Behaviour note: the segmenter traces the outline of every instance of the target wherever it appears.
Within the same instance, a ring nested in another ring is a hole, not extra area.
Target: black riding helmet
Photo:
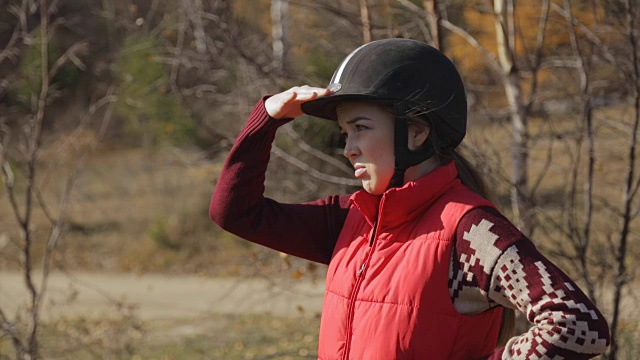
[[[309,115],[337,121],[336,108],[339,103],[350,100],[361,100],[377,102],[390,105],[394,109],[395,121],[395,172],[389,187],[402,186],[406,169],[434,156],[437,150],[453,149],[460,144],[466,133],[467,104],[463,82],[453,63],[442,53],[429,45],[415,40],[395,38],[375,41],[365,44],[352,52],[343,60],[333,76],[328,86],[334,93],[302,104],[302,110]],[[419,115],[427,119],[432,127],[429,136],[423,147],[414,151],[409,150],[407,144],[409,115]]]

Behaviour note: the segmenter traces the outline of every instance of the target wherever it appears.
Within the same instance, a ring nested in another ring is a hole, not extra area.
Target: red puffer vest
[[[351,198],[352,205],[336,245],[327,275],[319,342],[319,359],[327,360],[332,359],[478,359],[493,352],[497,342],[502,311],[498,308],[473,316],[460,315],[454,308],[448,289],[448,273],[455,232],[459,220],[467,211],[480,206],[493,206],[490,202],[473,193],[459,181],[453,161],[398,189],[390,189],[380,197],[362,191],[356,192]]]

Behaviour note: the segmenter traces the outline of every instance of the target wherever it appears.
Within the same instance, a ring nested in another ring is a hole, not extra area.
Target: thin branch
[[[148,25],[151,24],[151,23],[156,12],[159,4],[161,2],[158,0],[153,0],[151,4],[150,8],[145,17],[144,24],[146,29],[147,28],[148,30]]]
[[[78,56],[85,55],[88,53],[89,45],[89,41],[81,41],[74,44],[66,50],[64,54],[58,58],[49,71],[48,78],[50,82],[57,74],[63,65],[69,62],[71,62],[78,67],[82,71],[86,70],[85,64],[80,60]]]
[[[359,14],[351,13],[343,9],[332,6],[332,2],[326,1],[290,1],[290,3],[300,7],[306,7],[315,10],[322,10],[328,12],[332,16],[346,21],[352,28],[357,28],[363,25]],[[387,25],[383,26],[370,20],[370,26],[372,30],[387,30]]]
[[[101,126],[98,133],[87,150],[76,165],[67,180],[62,198],[61,198],[56,221],[51,231],[43,259],[42,278],[39,294],[38,303],[40,304],[45,295],[48,283],[48,279],[51,268],[51,257],[56,246],[62,234],[66,218],[66,211],[74,185],[77,180],[86,166],[86,164],[103,138],[110,123],[112,118],[113,106],[116,102],[115,87],[111,86],[104,97],[95,104],[91,106],[86,117],[88,118],[92,117],[102,104],[109,104],[102,120]]]
[[[290,123],[289,123],[281,127],[287,134],[287,135],[293,139],[300,148],[318,159],[330,164],[339,169],[348,175],[353,175],[353,169],[346,165],[342,162],[333,157],[326,154],[314,148],[304,141],[300,135],[294,130]]]
[[[473,36],[463,29],[453,24],[446,19],[442,18],[441,21],[441,25],[449,30],[465,39],[470,45],[478,50],[483,56],[491,68],[498,74],[502,75],[503,72],[497,58],[492,54],[483,46]],[[426,11],[408,0],[397,0],[400,4],[409,10],[414,12],[423,17],[427,17],[428,15]]]
[[[27,0],[22,0],[20,8],[14,5],[10,6],[9,11],[14,13],[18,19],[18,24],[16,25],[8,42],[0,53],[0,66],[5,59],[11,58],[15,58],[17,55],[17,43],[19,39],[23,39],[27,31],[26,19],[27,5]]]
[[[582,146],[582,137],[577,137],[575,140],[575,147],[576,149],[574,157],[571,162],[571,170],[568,183],[570,189],[567,195],[567,202],[569,213],[567,216],[567,228],[569,232],[573,234],[572,239],[577,236],[579,236],[578,227],[576,224],[576,204],[578,189],[579,168],[581,168],[582,154],[580,150]],[[571,243],[576,249],[577,254],[579,254],[578,244],[573,241]],[[571,148],[570,144],[567,144],[567,147]],[[571,154],[568,150],[567,154]]]
[[[362,31],[363,37],[363,43],[367,43],[371,42],[372,38],[371,23],[371,19],[369,11],[369,5],[367,0],[359,0],[361,24]]]
[[[184,6],[181,6],[179,12],[179,24],[177,32],[177,39],[175,48],[173,50],[173,56],[176,61],[172,64],[169,78],[169,82],[173,92],[178,95],[181,93],[178,86],[177,81],[180,69],[180,59],[182,56],[184,45],[184,41],[186,29],[186,25],[185,12]]]
[[[430,39],[434,47],[444,51],[444,44],[443,33],[440,28],[441,28],[441,19],[442,17],[440,13],[441,8],[440,4],[438,0],[424,0],[423,5],[427,14],[427,17],[429,25],[428,31],[425,26],[423,21],[420,21],[421,29],[426,36],[427,30],[430,35],[429,39]]]
[[[127,304],[124,300],[120,300],[112,296],[111,294],[97,286],[81,279],[77,277],[71,272],[67,269],[63,267],[57,267],[57,269],[65,275],[69,280],[78,285],[93,291],[101,296],[105,299],[110,303],[120,310],[130,310],[134,307]]]
[[[202,18],[200,15],[204,11],[200,8],[196,9],[196,7],[201,7],[201,2],[197,1],[189,0],[185,0],[181,1],[181,9],[185,12],[189,19],[193,29],[193,33],[195,46],[198,53],[204,54],[207,49],[207,43]]]
[[[7,59],[11,58],[12,59],[16,59],[18,54],[18,49],[15,44],[18,42],[20,29],[19,23],[15,28],[8,42],[5,46],[0,53],[0,66]]]
[[[317,179],[331,183],[343,185],[354,186],[360,186],[361,182],[357,180],[339,177],[325,174],[319,171],[293,156],[285,152],[285,151],[274,145],[272,146],[272,152],[277,156],[303,171],[307,174]]]
[[[553,139],[550,139],[547,149],[545,162],[539,175],[538,175],[536,180],[534,180],[530,190],[531,197],[534,198],[537,191],[540,187],[550,168],[553,161],[553,146],[554,142]]]
[[[17,222],[21,228],[25,228],[25,221],[21,214],[17,201],[14,187],[15,177],[11,167],[3,153],[2,163],[1,161],[2,168],[2,172],[6,190],[11,207]]]
[[[530,112],[537,92],[539,82],[538,75],[541,68],[542,56],[542,50],[546,34],[546,25],[548,21],[549,13],[549,6],[550,0],[544,0],[539,22],[537,39],[534,54],[533,64],[531,67],[533,73],[532,88],[529,95],[529,98],[525,107],[527,112]]]
[[[552,2],[551,5],[551,9],[562,16],[566,18],[570,18],[574,26],[578,26],[585,35],[596,47],[600,49],[606,60],[612,64],[618,66],[617,61],[615,57],[609,50],[607,46],[598,38],[596,34],[574,17],[570,16],[565,9],[564,9],[557,4]]]
[[[241,59],[247,62],[265,78],[270,80],[275,84],[280,84],[283,82],[281,78],[275,75],[271,70],[273,66],[262,64],[243,47],[241,41],[236,38],[235,34],[227,29],[227,31],[222,31],[220,35],[227,47],[237,53]],[[220,20],[213,14],[203,13],[201,17],[214,21]],[[212,53],[212,58],[215,58],[216,54]],[[211,53],[213,51],[211,47],[208,47]]]
[[[39,205],[44,214],[47,219],[53,226],[56,222],[56,219],[55,219],[46,203],[46,202],[39,187],[35,186],[37,187],[34,187],[34,194]]]
[[[25,283],[30,295],[30,318],[28,322],[28,353],[31,358],[37,358],[38,352],[37,332],[39,325],[39,309],[38,296],[32,276],[31,251],[33,235],[30,228],[33,205],[33,191],[36,175],[36,165],[40,149],[42,128],[49,89],[49,67],[48,44],[49,14],[47,0],[40,0],[40,23],[41,87],[38,99],[36,116],[31,118],[29,129],[29,156],[27,178],[27,187],[25,193],[25,213],[22,231],[24,235],[23,254],[23,267]]]
[[[425,42],[435,47],[435,44],[432,36],[431,35],[429,30],[422,19],[417,16],[415,16],[414,21],[416,25],[422,34]]]
[[[587,138],[587,149],[588,153],[587,164],[587,177],[584,182],[584,207],[582,227],[582,232],[574,242],[577,250],[578,257],[580,261],[580,267],[581,275],[587,286],[587,290],[591,299],[596,301],[594,285],[591,278],[587,261],[591,232],[591,225],[593,213],[593,190],[595,159],[595,139],[590,92],[591,93],[589,77],[587,66],[574,26],[570,0],[565,0],[566,23],[570,37],[571,47],[577,58],[578,70],[583,109],[582,114],[582,132],[586,132]]]
[[[11,339],[16,355],[16,359],[22,359],[23,355],[22,355],[25,351],[24,345],[21,340],[20,336],[14,326],[13,322],[10,321],[4,313],[0,307],[0,327],[3,333],[8,335]]]
[[[498,74],[504,74],[500,65],[497,58],[492,54],[484,47],[470,34],[461,28],[442,18],[441,22],[444,27],[462,37],[472,46],[478,50],[483,56],[492,69]]]
[[[564,68],[578,68],[578,60],[571,58],[550,58],[541,62],[540,66],[540,70],[544,70],[557,67]]]

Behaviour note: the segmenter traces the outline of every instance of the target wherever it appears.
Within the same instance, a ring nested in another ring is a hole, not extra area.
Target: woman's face
[[[394,120],[391,114],[381,105],[363,102],[348,102],[338,105],[337,110],[338,124],[346,142],[343,155],[348,158],[355,170],[355,177],[361,180],[364,188],[367,192],[376,195],[380,195],[387,189],[394,172],[395,159],[394,152]]]

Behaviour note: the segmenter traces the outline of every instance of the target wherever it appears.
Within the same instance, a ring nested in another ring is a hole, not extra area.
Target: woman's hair
[[[450,159],[454,161],[458,172],[458,176],[463,184],[475,193],[487,199],[492,200],[493,195],[489,190],[477,169],[460,153],[455,149],[450,152]],[[515,335],[515,312],[513,309],[504,307],[503,309],[498,340],[498,347],[504,346],[509,339]],[[438,153],[441,162],[448,162],[448,160]]]
[[[477,170],[464,156],[455,149],[451,151],[451,158],[446,160],[441,157],[441,161],[444,160],[447,162],[453,160],[458,171],[458,176],[463,184],[473,191],[475,193],[487,199],[492,200],[494,195],[489,190],[480,174]]]

